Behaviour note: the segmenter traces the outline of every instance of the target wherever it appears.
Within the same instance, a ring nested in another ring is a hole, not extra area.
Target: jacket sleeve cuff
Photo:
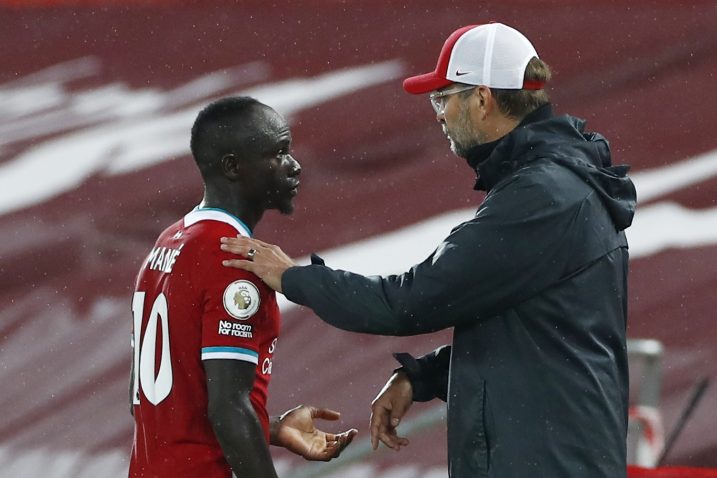
[[[447,401],[448,375],[448,369],[450,361],[450,352],[451,348],[446,346],[417,359],[407,353],[397,353],[393,354],[394,358],[403,366],[393,371],[403,371],[407,376],[412,385],[413,395],[413,400],[419,402],[423,402],[438,398],[444,401]]]

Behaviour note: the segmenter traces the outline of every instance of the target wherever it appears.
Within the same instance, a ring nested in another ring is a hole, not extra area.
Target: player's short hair
[[[550,102],[549,97],[545,89],[535,90],[529,90],[523,89],[519,90],[490,88],[493,95],[501,112],[507,116],[521,120],[526,116],[533,111]],[[525,71],[524,81],[535,81],[546,83],[551,79],[551,71],[549,66],[537,57],[533,57],[528,64]]]
[[[266,106],[253,98],[244,96],[222,98],[209,104],[198,113],[191,131],[190,150],[203,176],[215,169],[223,155],[229,153],[239,153],[244,146],[242,139],[246,139],[250,134],[242,135],[242,132],[250,133],[254,130],[255,113]]]

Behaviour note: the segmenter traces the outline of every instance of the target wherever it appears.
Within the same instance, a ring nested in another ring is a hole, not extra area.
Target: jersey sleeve
[[[258,364],[259,358],[259,349],[262,339],[263,327],[267,326],[265,303],[269,302],[269,290],[258,277],[250,273],[222,266],[221,261],[229,256],[219,250],[219,238],[215,244],[208,244],[200,258],[201,262],[201,286],[203,301],[201,353],[202,360],[217,359],[227,359],[240,360]]]

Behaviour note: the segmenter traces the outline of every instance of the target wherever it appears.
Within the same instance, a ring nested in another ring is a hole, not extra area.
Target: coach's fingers
[[[390,410],[382,406],[374,406],[372,410],[370,421],[370,437],[372,447],[375,451],[378,447],[379,442],[382,442],[388,447],[397,451],[408,443],[407,439],[397,436],[394,425],[391,422],[391,415]]]
[[[250,239],[255,245],[267,248],[275,247],[273,244],[267,243],[259,239],[255,238],[252,238]]]
[[[223,260],[222,263],[223,266],[233,268],[244,270],[254,273],[256,265],[252,261],[241,259],[230,259],[226,260]]]
[[[278,246],[260,240],[256,238],[250,238],[242,235],[238,235],[235,237],[221,237],[220,242],[229,246],[232,248],[236,247],[245,250],[252,248],[259,250],[262,249],[278,249]]]
[[[235,254],[241,255],[245,256],[248,252],[252,248],[256,249],[256,246],[251,239],[240,237],[233,238],[231,237],[222,237],[220,240],[221,245],[220,246],[221,250]]]
[[[407,438],[399,436],[394,428],[388,428],[384,429],[378,433],[376,439],[377,439],[376,448],[378,445],[378,441],[382,442],[386,446],[391,449],[395,451],[400,451],[401,447],[409,445],[409,441]]]
[[[370,417],[369,432],[370,430],[370,440],[373,451],[378,448],[379,440],[378,436],[387,430],[389,415],[388,410],[382,407],[372,407],[372,411]]]
[[[233,245],[252,244],[256,242],[256,239],[240,235],[235,236],[225,236],[221,237],[220,242],[223,243]]]

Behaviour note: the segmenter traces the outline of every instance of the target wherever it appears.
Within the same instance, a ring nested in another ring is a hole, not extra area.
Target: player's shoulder
[[[225,237],[234,237],[238,235],[251,237],[251,231],[240,219],[222,210],[217,209],[197,208],[185,216],[181,233],[185,236],[179,240],[184,242],[187,255],[192,257],[191,262],[195,271],[205,271],[214,281],[239,280],[250,281],[261,289],[263,288],[263,282],[251,272],[225,267],[221,264],[222,260],[236,257],[220,249],[220,238]]]
[[[157,237],[156,241],[158,244],[163,242],[175,236],[179,230],[183,229],[184,222],[183,218],[176,221],[172,224],[165,228]]]
[[[251,231],[241,219],[221,209],[213,208],[196,208],[183,217],[184,228],[197,228],[207,234],[220,234],[228,231],[234,235],[239,234],[247,236],[251,236]]]
[[[224,223],[213,221],[204,221],[194,224],[189,227],[185,227],[183,233],[187,236],[186,241],[200,244],[207,243],[216,243],[217,247],[218,247],[220,237],[233,237],[237,235],[237,230],[231,226]]]

